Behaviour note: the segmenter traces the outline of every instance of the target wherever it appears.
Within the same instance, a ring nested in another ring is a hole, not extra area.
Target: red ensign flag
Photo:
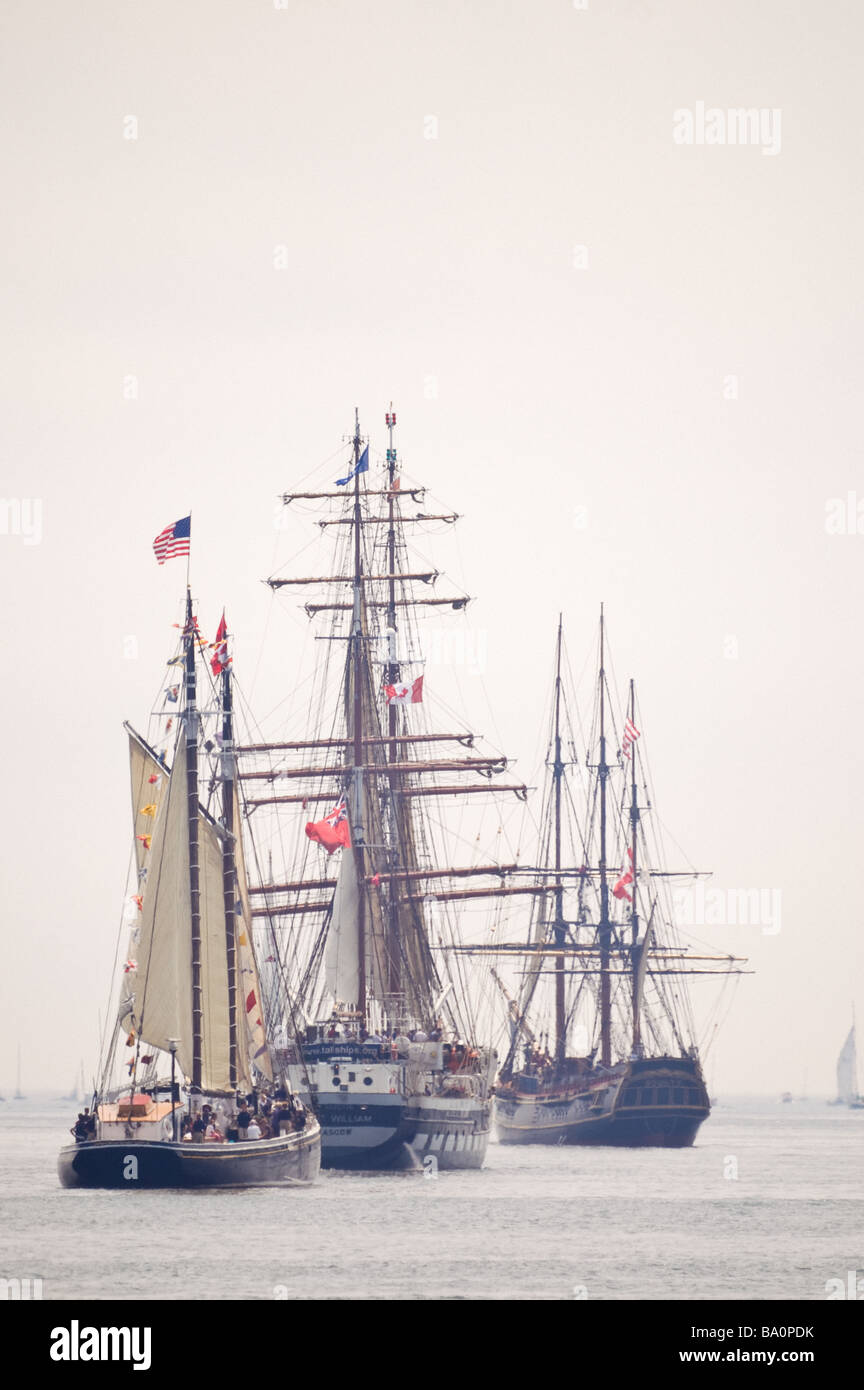
[[[307,824],[305,828],[307,836],[312,840],[319,843],[331,854],[340,847],[351,848],[351,839],[346,800],[343,796],[331,813],[320,822]]]

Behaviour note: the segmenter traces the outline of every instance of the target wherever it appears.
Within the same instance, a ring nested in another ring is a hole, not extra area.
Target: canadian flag
[[[310,839],[319,843],[331,854],[338,848],[343,847],[348,848],[352,847],[346,800],[343,796],[328,816],[320,822],[306,824],[305,831]]]
[[[384,684],[385,697],[388,705],[422,703],[423,695],[423,676],[421,675],[409,685],[405,683],[398,683],[391,685]]]
[[[210,665],[214,675],[219,675],[231,664],[232,658],[228,655],[227,638],[227,627],[224,610],[216,635],[216,639],[212,646],[213,654]]]
[[[628,847],[627,852],[628,862],[623,869],[620,876],[614,885],[612,891],[614,896],[619,899],[625,899],[629,902],[632,902],[632,895],[628,890],[629,885],[633,883],[634,876],[632,862],[632,850]]]

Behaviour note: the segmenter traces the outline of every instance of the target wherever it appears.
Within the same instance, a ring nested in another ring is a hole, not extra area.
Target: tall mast
[[[355,407],[354,460],[354,497],[353,518],[354,538],[353,615],[351,649],[353,708],[353,770],[352,787],[353,797],[352,842],[354,846],[356,872],[361,889],[358,898],[357,930],[358,934],[359,984],[358,1011],[365,1022],[366,996],[365,919],[365,892],[363,888],[364,859],[362,846],[364,842],[362,773],[363,755],[363,717],[362,700],[363,646],[361,597],[362,593],[362,553],[361,549],[362,521],[358,467],[360,456],[359,412]]]
[[[200,1094],[202,1086],[202,1051],[203,1013],[201,975],[201,921],[200,912],[198,758],[197,744],[198,720],[196,701],[195,626],[192,608],[191,591],[187,588],[186,622],[184,630],[185,656],[185,706],[184,710],[187,795],[187,822],[189,866],[192,965],[192,1008],[193,1042],[192,1092]]]
[[[560,715],[561,691],[562,615],[559,614],[556,655],[556,669],[554,715],[554,755],[553,770],[554,792],[554,830],[555,906],[554,939],[557,945],[564,946],[566,937],[563,914],[563,882],[561,876],[561,798],[564,767],[561,756]],[[560,1065],[566,1054],[565,979],[565,963],[563,955],[555,959],[555,1059]]]
[[[221,771],[222,775],[222,819],[225,833],[222,839],[222,863],[228,994],[229,1040],[229,1084],[232,1090],[237,1087],[237,1019],[236,996],[236,869],[234,847],[234,794],[236,770],[233,733],[233,697],[230,667],[226,664],[221,672],[222,727]],[[227,643],[227,629],[224,635]]]
[[[396,416],[391,402],[390,409],[384,417],[389,433],[389,443],[387,451],[388,491],[387,501],[388,509],[387,570],[388,576],[387,638],[388,645],[386,673],[386,684],[394,685],[400,678],[397,646],[396,603],[396,500],[395,492],[396,454],[393,438]],[[393,821],[390,850],[390,879],[388,901],[388,992],[395,997],[399,988],[399,959],[396,947],[398,928],[398,911],[395,881],[392,874],[399,868],[399,840],[393,799],[395,777],[391,774],[390,780]],[[400,753],[397,741],[397,706],[389,703],[387,710],[389,739],[387,759],[391,765],[399,761]]]
[[[608,1067],[611,1063],[611,1006],[610,947],[611,929],[609,919],[609,894],[607,878],[606,838],[607,822],[607,783],[609,768],[606,759],[605,717],[604,616],[603,607],[601,603],[600,626],[600,666],[599,673],[600,695],[600,756],[598,770],[600,781],[600,919],[598,935],[600,950],[600,1011],[601,1033],[601,1064]]]
[[[631,803],[630,807],[631,841],[630,845],[632,881],[631,924],[631,966],[632,976],[633,1036],[633,1054],[638,1054],[641,1042],[640,1005],[638,982],[638,959],[636,951],[639,929],[638,900],[638,864],[637,860],[638,846],[638,827],[640,816],[638,804],[636,773],[636,744],[631,742],[630,748],[631,766]],[[630,686],[629,717],[635,728],[635,685],[631,678]]]

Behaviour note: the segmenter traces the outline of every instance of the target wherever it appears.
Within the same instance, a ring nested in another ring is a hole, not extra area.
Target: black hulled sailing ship
[[[477,751],[472,733],[429,723],[418,616],[428,610],[465,609],[467,595],[437,596],[438,572],[411,559],[406,537],[408,529],[449,526],[456,515],[423,510],[424,489],[405,483],[393,443],[393,410],[385,418],[390,437],[383,468],[372,470],[356,419],[347,476],[327,490],[284,494],[284,505],[322,504],[329,509],[319,525],[336,536],[335,556],[324,578],[272,577],[271,588],[324,586],[323,598],[305,605],[308,616],[330,625],[317,633],[319,660],[314,691],[298,712],[293,737],[243,748],[242,778],[249,814],[283,817],[281,834],[290,840],[283,879],[256,884],[254,912],[268,934],[275,963],[270,975],[271,1008],[277,1013],[284,990],[296,1000],[303,1043],[285,1048],[289,1070],[306,1066],[322,1127],[324,1166],[352,1169],[393,1167],[430,1160],[442,1168],[482,1166],[491,1129],[491,1093],[498,1057],[481,1038],[465,982],[441,948],[460,939],[459,910],[479,899],[525,891],[507,884],[508,866],[486,862],[453,865],[444,831],[452,804],[473,805],[477,794],[525,794],[525,786],[495,783],[507,759]],[[465,878],[492,879],[490,886],[465,887]]]
[[[588,754],[579,766],[562,668],[564,636],[559,622],[538,880],[546,890],[534,900],[530,945],[512,947],[524,965],[520,994],[510,1002],[511,1044],[501,1070],[495,1103],[496,1128],[501,1143],[689,1147],[711,1110],[681,976],[693,973],[740,973],[730,958],[696,957],[680,942],[669,906],[669,873],[651,866],[643,816],[642,758],[633,682],[619,743],[610,715],[601,612],[595,711]]]
[[[63,1186],[134,1189],[306,1184],[316,1178],[320,1165],[320,1128],[313,1114],[284,1089],[286,1101],[270,1137],[247,1139],[237,1120],[249,1095],[278,1090],[286,1081],[275,1073],[263,1019],[241,840],[233,729],[232,677],[224,621],[211,665],[217,679],[214,739],[205,739],[205,719],[197,704],[196,658],[202,645],[189,595],[180,653],[171,665],[183,664],[183,682],[167,691],[179,714],[171,764],[128,725],[136,874],[119,1008],[93,1101],[75,1127],[76,1142],[63,1147],[57,1165]],[[218,819],[202,805],[202,760],[216,745],[220,744],[210,779],[211,792],[222,802]],[[113,1084],[123,1043],[132,1052],[126,1084]]]

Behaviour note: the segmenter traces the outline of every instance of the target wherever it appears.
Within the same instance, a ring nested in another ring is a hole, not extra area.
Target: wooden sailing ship
[[[246,1095],[278,1090],[284,1081],[274,1069],[263,1015],[241,841],[233,725],[232,677],[223,622],[222,660],[211,661],[217,680],[215,713],[198,710],[196,661],[201,644],[189,594],[180,656],[184,681],[168,691],[179,717],[171,764],[128,725],[137,878],[118,1015],[108,1043],[93,1107],[75,1123],[75,1142],[62,1148],[57,1166],[63,1186],[105,1188],[294,1185],[314,1181],[320,1166],[320,1129],[310,1110],[291,1104],[292,1125],[276,1123],[274,1137],[246,1139],[238,1123]],[[215,745],[204,734],[207,714],[220,726],[213,731],[222,746],[209,784],[221,801],[219,819],[202,805],[201,760]],[[124,1046],[131,1050],[127,1082],[118,1087],[113,1080]]]
[[[323,1166],[346,1168],[386,1168],[423,1161],[445,1168],[482,1166],[491,1128],[491,1090],[498,1058],[480,1035],[467,988],[438,946],[460,940],[460,909],[482,899],[525,891],[506,882],[511,866],[488,861],[454,865],[441,828],[453,804],[489,794],[526,796],[523,784],[498,783],[507,759],[477,750],[473,733],[429,721],[429,691],[422,697],[423,657],[417,618],[428,609],[464,610],[468,595],[437,596],[438,572],[411,559],[407,532],[454,523],[456,515],[423,510],[424,489],[405,483],[394,444],[395,413],[386,415],[389,442],[382,470],[372,472],[356,414],[347,476],[329,488],[284,494],[284,505],[323,504],[322,533],[335,535],[336,554],[324,578],[272,577],[271,589],[323,587],[324,595],[305,604],[306,614],[319,623],[316,685],[297,710],[296,737],[241,748],[243,786],[250,815],[281,818],[279,835],[288,842],[284,872],[253,886],[254,914],[272,944],[271,997],[277,1006],[285,991],[294,1000],[303,1043],[285,1048],[289,1070],[307,1066],[323,1131]],[[488,886],[463,886],[465,878],[492,880]],[[326,824],[345,838],[329,845]]]
[[[681,975],[738,971],[737,961],[694,955],[679,941],[660,888],[671,875],[650,865],[643,821],[640,744],[633,682],[619,742],[610,722],[603,615],[601,611],[595,714],[589,751],[580,766],[565,697],[562,626],[559,622],[540,861],[536,873],[543,890],[535,900],[529,941],[509,948],[525,963],[519,998],[510,997],[511,1045],[502,1066],[494,1104],[500,1142],[677,1147],[690,1145],[710,1109]]]

